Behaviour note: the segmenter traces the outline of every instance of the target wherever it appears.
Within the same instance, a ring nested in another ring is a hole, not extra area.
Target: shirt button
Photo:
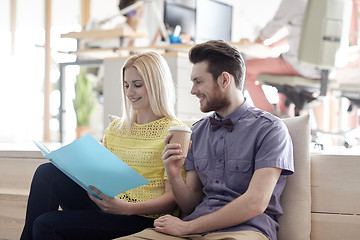
[[[221,135],[220,140],[223,140],[225,138],[222,136]]]
[[[219,180],[214,181],[217,183],[219,183]]]

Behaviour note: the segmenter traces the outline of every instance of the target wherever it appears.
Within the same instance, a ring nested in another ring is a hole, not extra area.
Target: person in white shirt
[[[300,39],[302,24],[306,9],[307,4],[307,0],[282,0],[276,13],[272,20],[268,22],[264,28],[260,31],[259,35],[255,41],[257,43],[263,44],[265,40],[270,38],[282,28],[285,27],[288,31],[286,41],[289,46],[289,50],[281,55],[277,58],[251,59],[247,61],[246,87],[255,106],[261,109],[280,116],[287,113],[287,108],[285,105],[286,98],[283,94],[279,94],[279,99],[278,110],[274,109],[273,105],[269,103],[264,93],[260,84],[256,81],[256,77],[260,74],[289,75],[298,75],[313,78],[320,78],[320,71],[313,67],[302,64],[298,60],[298,48]]]

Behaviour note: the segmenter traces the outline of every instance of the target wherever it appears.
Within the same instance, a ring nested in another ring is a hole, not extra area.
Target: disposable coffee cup
[[[176,143],[181,144],[183,157],[186,157],[188,152],[189,148],[190,137],[192,132],[190,128],[185,126],[172,126],[168,131],[173,134],[172,138],[170,139],[170,143]]]

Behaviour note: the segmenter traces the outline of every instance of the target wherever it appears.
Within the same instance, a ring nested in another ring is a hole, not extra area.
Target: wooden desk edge
[[[81,54],[107,52],[113,52],[115,53],[121,51],[132,51],[134,52],[144,50],[152,50],[150,49],[158,50],[179,51],[188,52],[195,44],[184,43],[181,43],[177,44],[160,45],[132,47],[112,48],[97,48],[81,49],[73,52],[69,52],[70,54],[81,55]],[[234,43],[230,42],[230,44],[234,45],[235,47],[240,46],[244,46],[244,44],[238,43]]]
[[[115,28],[117,29],[101,30],[95,30],[76,32],[70,32],[65,34],[61,34],[61,38],[67,38],[82,39],[86,38],[101,39],[111,38],[130,37],[139,38],[143,37],[147,37],[147,34],[145,33],[133,31],[125,30],[122,28]]]

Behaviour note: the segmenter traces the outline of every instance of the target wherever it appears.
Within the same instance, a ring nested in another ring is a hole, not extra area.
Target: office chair
[[[355,105],[359,110],[360,106],[360,84],[358,83],[341,83],[337,89],[335,90],[340,92],[340,96],[346,98],[350,101],[350,104],[347,110],[349,112],[353,111]],[[341,135],[344,137],[344,144],[343,144],[346,148],[350,148],[353,146],[358,144],[360,140],[359,138],[360,128],[359,126],[354,126],[356,127],[345,130]]]
[[[351,103],[351,104],[355,105],[360,108],[360,84],[350,83],[343,83],[345,84],[340,84],[338,88],[336,89],[339,90],[341,92],[341,96],[347,98]]]
[[[349,25],[347,19],[351,14],[351,0],[309,0],[304,18],[299,46],[298,60],[303,63],[311,65],[321,70],[321,79],[314,79],[298,76],[261,74],[257,77],[257,81],[264,85],[270,85],[275,87],[287,97],[287,101],[295,104],[295,115],[299,116],[306,103],[310,102],[321,96],[326,96],[327,89],[337,87],[337,83],[333,80],[329,80],[329,71],[335,68],[337,63],[336,59],[337,53],[346,36],[348,38],[349,29],[345,24]]]

